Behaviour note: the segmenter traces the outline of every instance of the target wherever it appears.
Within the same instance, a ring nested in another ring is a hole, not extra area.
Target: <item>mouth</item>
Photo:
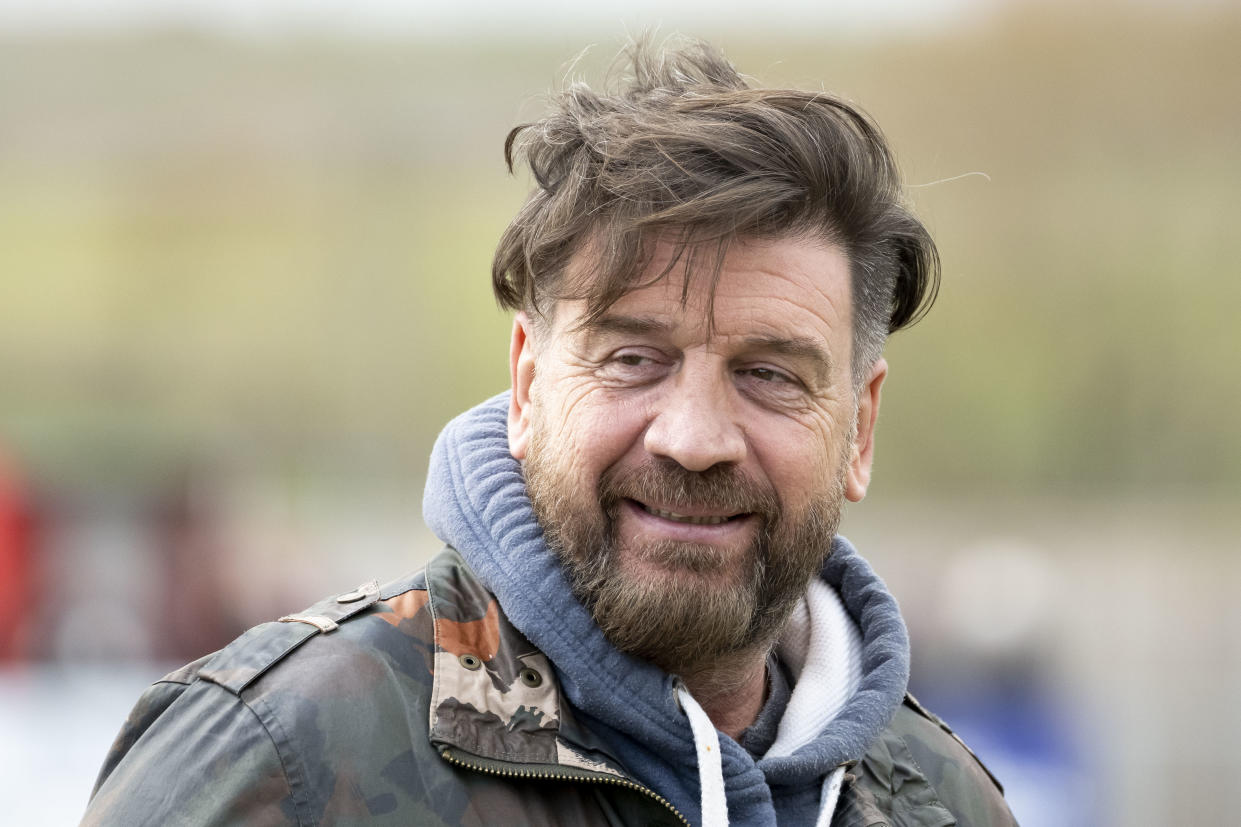
[[[708,514],[694,515],[659,509],[636,500],[629,501],[647,513],[660,518],[674,522],[692,525],[720,525],[748,516],[744,513],[728,515]]]

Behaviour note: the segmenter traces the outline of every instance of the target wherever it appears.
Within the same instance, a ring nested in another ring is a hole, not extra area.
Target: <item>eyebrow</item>
[[[778,336],[751,336],[744,339],[745,350],[761,351],[784,356],[813,365],[820,381],[829,379],[832,375],[834,363],[826,349],[813,338],[797,336],[788,337]],[[610,314],[604,314],[596,319],[588,321],[578,328],[579,332],[590,334],[617,334],[638,335],[669,332],[672,326],[666,322],[651,318]]]
[[[627,316],[612,314],[605,314],[597,318],[584,322],[576,328],[577,332],[592,334],[614,333],[619,334],[638,334],[665,333],[671,330],[671,325],[666,322],[646,317]]]

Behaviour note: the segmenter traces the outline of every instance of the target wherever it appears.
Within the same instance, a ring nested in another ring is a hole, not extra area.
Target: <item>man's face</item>
[[[827,553],[844,498],[860,500],[868,484],[874,419],[886,366],[879,361],[856,396],[850,371],[851,317],[849,263],[837,246],[804,239],[737,242],[728,250],[712,301],[707,278],[691,273],[685,302],[683,269],[623,296],[600,318],[584,326],[584,303],[562,300],[548,324],[536,326],[520,314],[515,325],[512,350],[513,394],[509,428],[511,453],[522,460],[535,513],[570,575],[576,591],[615,646],[683,674],[727,656],[770,644]],[[671,250],[661,246],[649,268],[651,276],[664,272]],[[568,277],[581,270],[581,260],[573,260]]]

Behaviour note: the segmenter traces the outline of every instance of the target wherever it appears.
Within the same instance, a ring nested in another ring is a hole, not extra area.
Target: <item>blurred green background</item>
[[[541,114],[545,92],[571,79],[599,80],[634,22],[618,13],[615,23],[448,25],[237,30],[184,23],[0,28],[0,507],[7,483],[34,518],[21,563],[1,569],[0,662],[0,780],[35,824],[53,798],[77,815],[107,743],[132,699],[166,664],[196,657],[245,628],[371,577],[397,577],[436,549],[418,518],[423,471],[436,432],[456,413],[505,387],[509,321],[489,297],[490,252],[530,184],[504,171],[501,149],[508,128]],[[954,3],[952,14],[861,26],[767,18],[756,8],[675,27],[712,41],[761,84],[831,89],[864,105],[894,142],[916,205],[940,244],[945,280],[931,315],[890,342],[875,480],[867,501],[846,514],[845,528],[901,598],[915,640],[915,681],[999,769],[1023,825],[1228,823],[1234,816],[1222,793],[1240,770],[1241,614],[1241,509],[1241,325],[1241,12],[1226,3],[1132,3]],[[48,732],[77,739],[80,750],[50,750]],[[87,699],[97,718],[64,717]]]
[[[264,463],[361,461],[400,474],[415,472],[445,418],[504,385],[507,326],[487,294],[489,253],[528,185],[504,174],[500,148],[507,127],[540,113],[540,95],[567,73],[596,79],[617,49],[618,34],[566,69],[583,35],[369,40],[312,37],[257,41],[166,30],[136,35],[7,38],[0,47],[0,428],[17,455],[37,472],[87,483],[146,484],[204,445],[243,444]],[[824,86],[863,103],[895,142],[918,207],[941,243],[946,272],[939,304],[923,325],[891,343],[892,380],[886,392],[879,490],[1078,488],[1093,491],[1237,487],[1241,474],[1235,411],[1241,404],[1236,182],[1241,181],[1241,24],[1234,15],[1017,8],[961,30],[853,39],[819,31],[750,38],[739,32],[712,35],[742,69],[769,85]]]

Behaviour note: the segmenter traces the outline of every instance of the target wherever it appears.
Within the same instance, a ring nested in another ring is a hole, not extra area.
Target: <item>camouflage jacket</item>
[[[636,782],[598,738],[576,720],[548,660],[516,630],[456,552],[448,548],[424,572],[380,589],[374,582],[315,605],[305,612],[256,627],[222,650],[173,672],[147,690],[131,713],[103,766],[83,824],[245,825],[387,824],[415,825],[677,825],[690,823],[660,795]],[[851,764],[832,823],[833,827],[1015,825],[995,781],[949,729],[909,697],[865,755]]]

